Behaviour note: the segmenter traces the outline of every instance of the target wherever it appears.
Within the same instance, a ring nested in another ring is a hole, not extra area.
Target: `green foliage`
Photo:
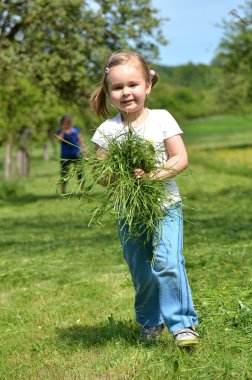
[[[200,117],[208,115],[211,111],[205,101],[205,95],[201,92],[189,87],[175,86],[169,85],[161,80],[161,82],[156,85],[153,89],[151,95],[148,99],[147,103],[149,108],[165,109],[169,110],[174,117],[180,122],[186,119],[191,119]]]
[[[154,147],[151,142],[147,141],[136,135],[131,127],[129,130],[124,132],[119,136],[111,138],[106,136],[108,147],[105,157],[96,156],[87,158],[83,160],[83,171],[87,172],[91,170],[91,184],[87,186],[83,193],[83,201],[90,203],[94,192],[97,192],[96,185],[106,182],[106,186],[102,194],[99,205],[94,208],[93,214],[91,220],[95,219],[99,224],[103,220],[105,215],[110,212],[116,220],[121,220],[128,230],[128,237],[136,238],[140,236],[144,236],[146,243],[155,232],[159,223],[164,217],[165,202],[169,201],[170,195],[163,181],[152,179],[147,176],[139,179],[133,176],[134,169],[138,168],[144,169],[145,173],[149,173],[157,168],[160,164],[158,155],[164,152],[156,152]]]
[[[218,100],[222,105],[221,111],[224,112],[228,109],[246,111],[251,110],[252,94],[252,78],[251,74],[252,64],[252,4],[251,0],[247,0],[243,5],[231,12],[231,19],[223,22],[224,35],[219,46],[219,53],[213,62],[213,65],[219,68],[218,85],[218,90],[217,92]]]
[[[156,46],[157,42],[161,43],[165,42],[160,29],[161,20],[157,17],[157,10],[153,9],[150,1],[133,0],[129,2],[105,1],[94,2],[90,4],[81,0],[60,1],[54,0],[49,2],[37,0],[18,2],[10,0],[1,3],[0,44],[2,48],[1,58],[3,59],[2,69],[5,71],[7,60],[14,71],[25,72],[46,91],[57,91],[65,100],[76,101],[82,104],[87,101],[90,83],[98,78],[101,72],[101,63],[104,57],[112,50],[122,48],[131,47],[156,57],[158,53]]]
[[[251,0],[246,0],[243,5],[231,11],[229,19],[223,21],[222,26],[224,31],[222,39],[219,46],[219,51],[217,55],[209,66],[200,64],[196,65],[189,62],[188,64],[175,67],[162,66],[157,66],[157,70],[163,80],[171,89],[166,88],[165,95],[167,106],[177,117],[178,119],[200,117],[205,115],[240,112],[245,113],[251,112],[252,96],[252,78],[251,74],[252,64],[252,55],[251,51],[252,41],[252,4]],[[185,97],[178,99],[176,92],[176,87],[180,87],[190,89],[193,93],[194,100],[191,103],[185,104]]]
[[[121,170],[128,174],[126,175],[131,175],[135,168],[142,168],[146,173],[150,173],[154,169],[157,164],[157,159],[154,147],[151,142],[144,140],[135,134],[133,130],[129,127],[129,131],[121,135],[122,141],[120,142],[116,139],[109,139],[108,144],[108,148],[109,152],[108,157],[112,165],[113,160],[115,165],[113,173],[117,173]],[[124,164],[124,170],[119,167]],[[106,156],[105,162],[107,158]]]
[[[14,135],[23,127],[25,127],[34,130],[39,123],[40,119],[44,117],[43,108],[45,101],[43,99],[41,90],[36,85],[32,84],[26,76],[16,76],[9,71],[4,79],[4,86],[0,92],[0,100],[2,107],[1,114],[1,122],[2,126],[1,131],[1,138],[5,140],[7,136],[11,131]]]
[[[197,90],[207,89],[214,86],[214,82],[212,76],[212,70],[211,66],[203,64],[194,64],[189,62],[188,64],[184,65],[175,66],[175,67],[160,65],[157,66],[157,70],[161,77],[161,79],[166,81],[169,85],[188,87]]]
[[[148,101],[149,108],[161,108],[168,109],[175,117],[180,122],[186,119],[192,119],[202,117],[213,114],[220,113],[220,108],[217,104],[216,99],[216,71],[214,67],[201,64],[195,65],[197,64],[188,63],[188,64],[175,67],[171,67],[162,65],[157,65],[156,70],[160,77],[160,82],[154,88]]]
[[[90,112],[88,99],[92,90],[102,74],[102,64],[105,58],[113,50],[122,48],[137,49],[152,63],[157,63],[158,53],[157,45],[166,43],[161,28],[164,21],[158,10],[154,8],[150,0],[110,1],[105,0],[89,2],[81,0],[24,1],[4,0],[0,4],[0,143],[4,142],[10,131],[14,135],[24,125],[33,131],[33,139],[40,142],[45,140],[50,132],[56,129],[60,115],[66,112],[72,113],[80,126],[91,132],[101,120]],[[247,113],[251,111],[252,95],[251,64],[252,60],[251,51],[252,38],[251,31],[251,0],[246,0],[244,5],[232,11],[229,19],[223,22],[224,35],[219,47],[219,52],[210,66],[190,63],[176,67],[157,65],[156,69],[162,79],[153,90],[148,102],[150,108],[166,108],[180,121],[216,114],[240,112]]]
[[[33,136],[37,139],[44,140],[47,136],[48,132],[54,128],[60,114],[65,113],[67,109],[73,111],[76,119],[81,120],[90,128],[90,124],[98,119],[90,116],[89,107],[89,97],[93,86],[98,80],[102,72],[102,64],[106,56],[113,50],[123,48],[133,48],[138,50],[148,57],[157,58],[158,54],[157,43],[166,43],[160,28],[163,19],[159,17],[157,10],[152,7],[151,1],[134,0],[128,1],[98,1],[88,2],[81,0],[58,0],[46,1],[42,0],[26,1],[5,0],[0,3],[0,97],[1,104],[0,117],[1,134],[0,138],[3,142],[10,132],[13,136],[24,125],[33,131]]]

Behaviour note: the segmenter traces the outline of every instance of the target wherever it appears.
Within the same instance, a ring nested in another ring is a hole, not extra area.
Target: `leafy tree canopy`
[[[231,19],[223,21],[224,35],[219,46],[219,52],[213,61],[213,65],[220,69],[223,74],[219,82],[220,96],[220,100],[226,104],[228,108],[232,107],[240,108],[242,105],[251,104],[252,98],[252,78],[251,74],[252,64],[252,0],[247,0],[244,4],[230,12]]]
[[[0,43],[1,53],[0,76],[7,81],[9,76],[24,74],[46,91],[57,91],[63,99],[76,101],[82,104],[87,100],[89,91],[90,83],[97,81],[101,71],[101,62],[111,50],[126,48],[136,49],[151,59],[157,58],[158,54],[157,43],[166,43],[161,31],[162,20],[158,15],[158,11],[153,7],[150,0],[104,0],[91,2],[83,0],[2,0],[0,6]]]

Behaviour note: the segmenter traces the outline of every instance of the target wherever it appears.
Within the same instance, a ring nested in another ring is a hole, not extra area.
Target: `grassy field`
[[[190,351],[180,351],[174,345],[170,334],[165,333],[159,343],[146,345],[138,341],[138,326],[134,323],[133,304],[133,289],[127,269],[123,260],[114,222],[108,218],[104,227],[88,227],[90,205],[82,205],[78,198],[64,199],[55,192],[58,173],[58,164],[55,159],[46,164],[34,150],[32,168],[32,175],[27,181],[18,183],[16,195],[12,187],[0,186],[1,226],[0,280],[1,284],[0,306],[1,354],[0,379],[62,379],[66,380],[85,379],[140,379],[204,379],[209,380],[228,379],[252,380],[252,227],[251,177],[252,163],[252,137],[251,118],[229,117],[214,118],[187,123],[183,127],[191,162],[190,169],[178,179],[184,202],[185,226],[185,254],[188,274],[200,322],[199,331],[201,338],[197,349]]]

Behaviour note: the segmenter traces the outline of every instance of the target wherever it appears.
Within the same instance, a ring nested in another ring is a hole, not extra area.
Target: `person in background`
[[[82,152],[87,153],[87,146],[82,137],[78,128],[76,128],[73,124],[71,115],[66,114],[61,117],[60,122],[60,129],[56,132],[57,139],[61,144],[61,193],[64,194],[66,193],[66,185],[67,185],[70,166],[72,165],[76,166],[77,177],[81,187],[82,188],[84,184],[83,175],[80,163],[81,163]]]

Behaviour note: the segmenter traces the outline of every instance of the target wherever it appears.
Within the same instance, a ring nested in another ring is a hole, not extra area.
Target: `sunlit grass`
[[[185,133],[185,137],[188,147],[207,148],[211,148],[232,146],[247,145],[251,146],[252,136],[252,115],[230,116],[218,116],[202,119],[196,121],[184,122],[183,129]]]
[[[200,140],[194,139],[188,126],[183,127],[191,161],[190,170],[178,180],[184,201],[185,233],[184,250],[188,274],[196,308],[200,318],[200,343],[195,351],[180,351],[174,347],[171,336],[165,333],[160,342],[146,347],[138,341],[138,326],[134,323],[133,304],[133,289],[126,265],[123,260],[115,224],[111,218],[107,219],[104,227],[88,227],[90,206],[82,204],[77,197],[66,199],[55,193],[59,167],[55,160],[45,164],[39,157],[33,162],[32,176],[24,185],[20,194],[0,198],[1,212],[0,226],[1,232],[0,280],[1,284],[0,304],[1,352],[0,379],[110,379],[203,379],[207,380],[230,379],[248,380],[252,378],[251,364],[252,360],[251,338],[252,334],[252,274],[252,232],[251,178],[245,172],[251,170],[251,148],[202,149],[203,145],[210,140],[214,143],[210,126],[212,119],[207,119],[205,131],[203,122],[189,123]],[[244,141],[242,120],[238,119],[240,139]],[[225,143],[226,128],[222,126],[223,136],[216,139]],[[244,134],[250,133],[245,125]],[[226,117],[222,120],[226,127]]]

